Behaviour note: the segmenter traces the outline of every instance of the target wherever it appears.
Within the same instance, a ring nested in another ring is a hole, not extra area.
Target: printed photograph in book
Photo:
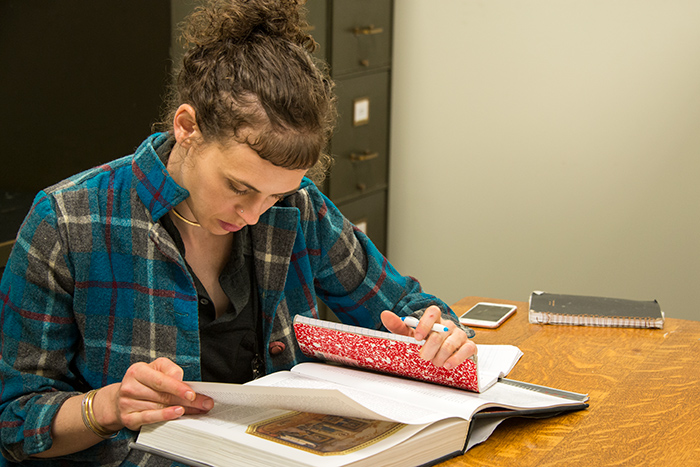
[[[381,440],[403,428],[404,424],[384,421],[301,412],[291,412],[281,416],[250,425],[246,433],[319,455],[343,455],[364,448]]]

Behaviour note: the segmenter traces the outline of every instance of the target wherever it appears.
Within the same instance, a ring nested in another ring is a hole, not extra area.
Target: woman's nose
[[[267,209],[264,202],[264,199],[257,199],[253,201],[248,203],[242,204],[240,210],[239,215],[243,218],[247,225],[253,225],[257,223],[260,217]]]

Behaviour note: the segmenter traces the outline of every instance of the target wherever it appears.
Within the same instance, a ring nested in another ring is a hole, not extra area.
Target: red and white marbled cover
[[[322,360],[331,361],[429,382],[479,392],[476,360],[468,359],[452,370],[438,367],[420,358],[419,353],[421,346],[413,339],[393,340],[404,337],[366,329],[370,334],[387,335],[387,337],[359,334],[364,332],[363,328],[339,325],[337,327],[354,328],[358,332],[351,332],[294,321],[294,328],[297,340],[302,351],[305,355]]]

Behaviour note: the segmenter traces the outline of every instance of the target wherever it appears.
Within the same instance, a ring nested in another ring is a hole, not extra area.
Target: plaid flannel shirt
[[[39,193],[19,233],[0,286],[0,358],[0,447],[4,456],[14,462],[45,467],[67,465],[171,465],[170,461],[127,448],[135,433],[128,430],[89,449],[61,459],[42,461],[27,458],[51,447],[50,426],[61,404],[72,395],[120,381],[130,365],[166,356],[184,369],[184,380],[200,380],[200,357],[197,292],[182,255],[158,220],[190,194],[172,180],[154,150],[167,139],[166,132],[150,136],[134,154],[77,175]],[[265,343],[281,341],[287,349],[279,355],[264,354],[266,372],[288,369],[305,358],[300,352],[293,336],[292,321],[295,314],[318,317],[317,298],[322,299],[344,323],[380,329],[380,311],[387,309],[400,315],[419,314],[428,306],[436,303],[456,323],[456,317],[443,302],[423,292],[415,279],[399,275],[365,235],[353,227],[311,181],[304,179],[300,190],[268,210],[252,228],[255,269],[258,284]]]

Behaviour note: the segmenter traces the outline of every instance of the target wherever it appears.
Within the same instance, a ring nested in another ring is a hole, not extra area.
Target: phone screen
[[[498,321],[513,308],[509,306],[500,306],[494,305],[478,304],[461,316],[466,318],[490,321]]]

